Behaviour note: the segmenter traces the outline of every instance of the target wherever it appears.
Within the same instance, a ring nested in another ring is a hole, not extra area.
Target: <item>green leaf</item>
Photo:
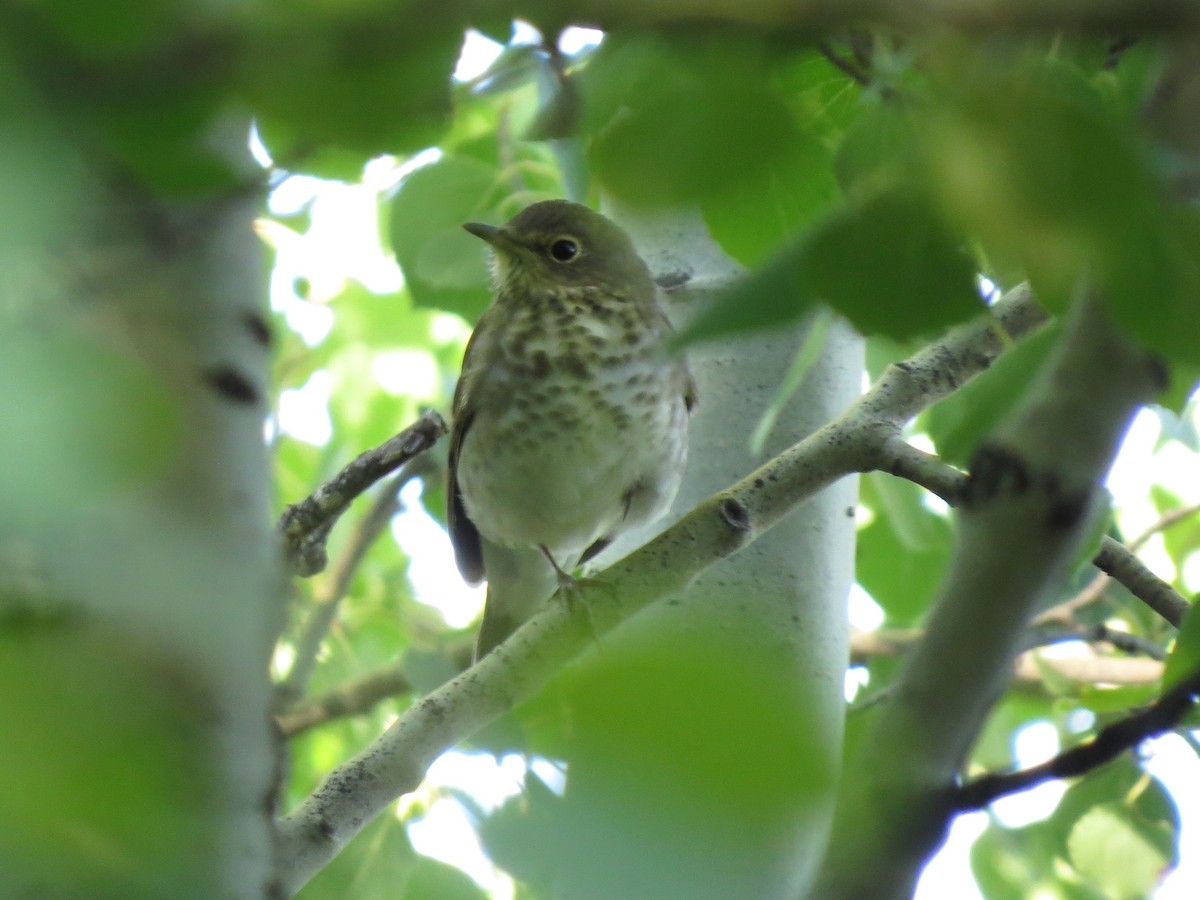
[[[5,810],[0,835],[4,864],[0,869],[0,892],[9,897],[38,896],[146,899],[169,896],[190,900],[212,895],[203,887],[211,885],[212,801],[215,777],[205,756],[206,740],[202,717],[212,714],[213,702],[207,686],[169,651],[142,645],[125,629],[110,628],[95,621],[47,612],[22,611],[22,603],[44,611],[51,602],[73,607],[72,599],[48,597],[41,584],[32,598],[22,597],[11,578],[4,592],[4,615],[0,617],[0,719],[13,725],[6,730],[0,778],[0,805]],[[87,753],[78,753],[78,736],[89,734]]]
[[[749,448],[752,456],[760,457],[775,425],[788,403],[804,383],[808,373],[819,359],[834,318],[829,310],[817,310],[804,332],[802,342],[783,381],[774,395],[750,437]]]
[[[1148,775],[1127,755],[1110,763],[1077,781],[1067,790],[1050,820],[1061,840],[1061,851],[1083,879],[1103,892],[1105,897],[1146,897],[1167,869],[1177,861],[1178,812],[1171,796],[1157,779]]]
[[[1060,326],[1053,324],[1023,339],[1001,356],[991,367],[931,408],[927,417],[928,430],[943,460],[965,468],[981,441],[993,432],[1000,420],[1026,394],[1036,375],[1057,342]]]
[[[1040,823],[1017,829],[1006,829],[994,823],[973,843],[970,855],[971,868],[980,889],[988,900],[1028,900],[1031,896],[1050,900],[1107,900],[1100,892],[1071,880],[1058,851],[1059,840],[1054,828],[1046,823]]]
[[[379,900],[411,897],[404,886],[414,874],[414,867],[420,858],[412,848],[403,825],[394,815],[381,815],[374,818],[329,864],[324,867],[296,895],[297,900],[340,900],[351,897],[366,900]]]
[[[759,269],[730,288],[684,330],[678,340],[684,345],[722,335],[782,325],[799,319],[818,303],[827,303],[867,334],[878,332],[900,339],[938,331],[975,315],[982,306],[970,260],[924,200],[907,191],[888,191],[835,212],[797,243],[788,246]]]
[[[415,304],[455,311],[472,322],[489,303],[486,245],[460,227],[467,221],[496,218],[498,171],[477,159],[458,156],[446,156],[436,162],[417,170],[407,177],[391,202],[389,238]]]
[[[1053,714],[1053,702],[1043,694],[1023,691],[1008,691],[991,711],[972,749],[971,756],[972,774],[1010,770],[1016,766],[1013,743],[1013,737],[1020,728],[1037,720],[1050,719]]]
[[[652,628],[624,631],[605,639],[604,649],[567,674],[571,720],[566,753],[570,783],[563,799],[543,803],[536,833],[539,873],[553,883],[557,895],[600,897],[736,897],[749,872],[759,872],[775,852],[767,839],[828,790],[832,763],[804,687],[777,676],[766,661],[731,657],[717,633],[706,637],[691,629],[687,641],[663,640],[666,635]]]
[[[302,165],[310,173],[340,178],[345,172],[317,171],[318,152],[332,148],[358,156],[361,164],[379,154],[413,152],[435,143],[448,123],[451,110],[450,77],[460,51],[464,23],[454,2],[433,5],[417,0],[395,4],[307,5],[299,7],[260,7],[243,56],[242,89],[249,102],[264,141],[278,163],[290,168]]]
[[[793,244],[776,255],[761,268],[738,280],[719,296],[686,327],[682,329],[675,341],[681,346],[763,328],[778,327],[800,320],[817,306],[816,299],[805,281],[806,249],[805,244]]]
[[[1124,804],[1115,802],[1096,806],[1083,815],[1072,830],[1068,839],[1068,854],[1073,865],[1082,876],[1101,890],[1109,900],[1134,900],[1148,896],[1174,861],[1174,831],[1142,821]]]
[[[943,518],[933,513],[924,503],[927,493],[925,489],[908,480],[873,471],[862,476],[864,483],[862,490],[864,499],[871,498],[873,508],[886,520],[900,542],[907,549],[916,552],[925,552],[944,541],[944,534],[933,523]]]
[[[1159,694],[1158,684],[1135,684],[1111,686],[1085,684],[1079,686],[1077,696],[1080,704],[1090,710],[1100,715],[1113,713],[1127,714],[1129,710],[1152,702]]]
[[[905,514],[898,518],[900,531],[892,524],[890,518],[881,515],[871,524],[858,532],[857,557],[857,576],[860,583],[885,610],[889,627],[905,627],[919,623],[935,597],[949,565],[952,532],[948,521],[923,507],[915,496],[902,504],[894,494],[893,502],[905,508]],[[905,541],[920,540],[924,546],[916,547]]]
[[[1167,659],[1163,677],[1164,690],[1169,689],[1183,679],[1200,670],[1200,609],[1200,605],[1194,603],[1188,611],[1181,625],[1173,648]]]
[[[891,103],[868,104],[838,147],[834,165],[839,185],[850,196],[868,195],[900,184],[911,183],[923,177],[922,172],[920,132],[921,120],[912,108]]]
[[[975,268],[956,237],[923,197],[907,189],[883,191],[860,203],[852,204],[828,219],[807,239],[803,272],[813,294],[836,309],[865,334],[880,333],[899,339],[937,332],[977,314],[983,305],[975,284]]]
[[[770,68],[764,41],[755,35],[716,30],[607,39],[581,75],[580,86],[585,105],[584,132],[592,138],[589,156],[594,174],[609,192],[631,204],[657,206],[693,203],[715,194],[736,190],[797,147],[799,131],[785,102],[770,89]]]
[[[1200,290],[1200,217],[1195,210],[1173,206],[1165,194],[1151,155],[1140,145],[1130,124],[1102,102],[1076,69],[1058,64],[990,66],[967,70],[923,131],[934,186],[947,213],[1002,257],[1022,260],[1042,304],[1061,312],[1085,277],[1107,302],[1117,322],[1141,342],[1173,359],[1200,362],[1200,316],[1195,316],[1195,298]],[[1153,298],[1155,315],[1146,315],[1148,298]]]
[[[831,208],[837,196],[837,190],[832,178],[829,153],[824,146],[805,136],[799,136],[794,145],[786,154],[740,179],[731,189],[705,197],[701,204],[705,223],[711,235],[731,257],[748,266],[757,265],[799,232],[801,228]]]

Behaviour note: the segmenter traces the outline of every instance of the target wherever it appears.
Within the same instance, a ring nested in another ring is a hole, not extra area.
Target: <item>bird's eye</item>
[[[554,240],[549,247],[549,254],[556,261],[562,263],[569,263],[579,255],[579,245],[573,238],[561,237]]]

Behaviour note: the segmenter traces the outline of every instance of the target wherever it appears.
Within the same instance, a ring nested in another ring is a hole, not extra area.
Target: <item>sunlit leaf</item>
[[[415,304],[453,310],[473,322],[489,301],[486,246],[461,228],[464,222],[493,219],[498,198],[497,170],[477,160],[456,156],[447,156],[409,175],[391,202],[390,241]]]
[[[1148,896],[1174,860],[1174,832],[1139,820],[1125,804],[1115,802],[1096,806],[1081,817],[1068,837],[1068,852],[1073,865],[1088,881],[1102,890],[1105,896],[1114,900],[1134,900]]]

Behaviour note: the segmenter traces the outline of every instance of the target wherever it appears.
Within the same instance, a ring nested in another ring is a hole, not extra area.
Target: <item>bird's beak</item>
[[[470,222],[463,225],[464,229],[473,235],[485,241],[497,251],[511,255],[518,254],[522,248],[520,242],[515,239],[509,230],[502,226],[495,226],[479,223]]]
[[[490,244],[494,244],[498,241],[500,232],[500,227],[474,222],[468,222],[462,226],[466,231]]]

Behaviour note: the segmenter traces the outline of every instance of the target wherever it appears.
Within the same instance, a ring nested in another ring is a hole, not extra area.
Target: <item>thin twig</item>
[[[1120,583],[1166,621],[1177,629],[1191,605],[1167,583],[1152,572],[1126,547],[1106,535],[1101,542],[1101,549],[1093,560],[1094,564],[1106,574]]]
[[[1191,605],[1169,585],[1148,569],[1131,551],[1140,546],[1153,534],[1195,513],[1198,507],[1184,507],[1164,516],[1150,529],[1136,537],[1128,547],[1106,536],[1101,541],[1100,549],[1092,561],[1103,572],[1074,597],[1034,617],[1031,624],[1036,627],[1054,624],[1069,625],[1074,622],[1074,612],[1100,598],[1110,579],[1115,579],[1176,629]],[[957,504],[967,483],[968,477],[936,456],[922,452],[895,435],[885,446],[889,462],[880,469],[899,477],[903,477],[931,491],[952,506]]]
[[[1076,613],[1100,600],[1113,579],[1109,574],[1101,571],[1084,588],[1071,598],[1047,610],[1035,617],[1032,625],[1037,626],[1055,623],[1065,624],[1073,620]],[[1154,535],[1200,512],[1200,504],[1190,504],[1170,510],[1125,544],[1130,553],[1136,552]]]
[[[418,457],[405,466],[379,493],[363,518],[357,523],[329,577],[317,591],[314,604],[296,641],[292,666],[277,688],[277,708],[286,709],[305,695],[323,642],[335,618],[342,599],[347,595],[353,576],[369,548],[400,509],[399,492],[412,479],[426,476],[430,467],[424,464],[424,457]]]
[[[961,785],[954,792],[954,807],[959,811],[968,811],[982,808],[1000,797],[1026,789],[1047,780],[1080,776],[1112,760],[1149,738],[1172,729],[1195,704],[1200,687],[1200,671],[1196,671],[1166,692],[1152,705],[1101,729],[1091,741],[1068,750],[1043,764],[1016,772],[985,775]]]
[[[407,660],[401,659],[395,663],[375,670],[335,688],[320,696],[311,698],[278,715],[276,721],[284,737],[289,738],[334,720],[365,713],[384,700],[412,693],[414,687],[409,678]],[[472,662],[474,642],[473,636],[447,648],[444,652],[455,673],[465,670]]]
[[[822,55],[833,65],[857,83],[865,87],[869,86],[871,82],[869,74],[856,63],[839,55],[827,41],[820,41],[817,46]]]
[[[327,563],[326,539],[332,526],[355,498],[376,482],[430,448],[448,429],[440,413],[429,409],[415,422],[380,446],[362,454],[304,500],[285,508],[278,527],[283,540],[288,563],[295,575],[310,576],[323,570]]]

